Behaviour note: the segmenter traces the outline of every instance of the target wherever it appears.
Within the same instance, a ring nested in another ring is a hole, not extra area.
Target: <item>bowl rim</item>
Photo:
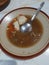
[[[44,48],[40,51],[33,55],[29,56],[18,56],[13,54],[9,52],[5,49],[4,49],[2,45],[0,43],[0,47],[3,52],[11,57],[18,59],[24,60],[29,59],[36,57],[40,55],[49,47],[49,43],[44,47],[46,48]],[[31,9],[38,10],[36,8],[28,7],[20,7],[22,8],[18,8],[11,11],[4,16],[1,20],[0,24],[1,24],[5,17],[9,14],[16,10],[25,9]],[[49,17],[45,12],[41,11],[39,12],[42,12],[49,20]]]

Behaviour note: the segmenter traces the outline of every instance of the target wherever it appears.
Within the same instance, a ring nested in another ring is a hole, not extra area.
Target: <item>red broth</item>
[[[35,19],[32,24],[32,31],[31,32],[23,33],[19,31],[17,31],[14,27],[13,23],[17,20],[17,17],[15,18],[8,24],[7,29],[8,27],[7,32],[7,37],[11,44],[12,44],[17,47],[24,48],[30,47],[33,46],[40,40],[43,33],[43,27],[40,21],[36,18]],[[31,19],[31,16],[27,15],[23,15],[28,18],[26,19],[29,20]]]

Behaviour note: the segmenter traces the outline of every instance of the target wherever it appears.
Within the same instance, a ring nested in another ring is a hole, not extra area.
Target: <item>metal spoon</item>
[[[31,20],[30,20],[26,23],[22,24],[20,27],[20,31],[23,32],[28,32],[32,31],[32,23],[33,21],[36,17],[40,11],[43,6],[45,2],[42,2],[40,5],[40,6],[37,10],[35,14],[32,16]]]

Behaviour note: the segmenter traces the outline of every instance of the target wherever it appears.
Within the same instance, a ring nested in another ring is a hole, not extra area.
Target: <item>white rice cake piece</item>
[[[19,24],[18,21],[14,22],[13,24],[16,30],[20,30]]]
[[[27,20],[27,18],[26,17],[22,15],[23,16],[18,16],[18,21],[20,25],[24,24]]]

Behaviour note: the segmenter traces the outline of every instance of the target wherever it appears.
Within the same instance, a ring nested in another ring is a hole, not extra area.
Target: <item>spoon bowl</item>
[[[33,21],[36,17],[43,6],[44,4],[44,2],[43,2],[39,5],[41,6],[37,9],[36,13],[32,16],[31,21],[30,19],[28,23],[24,23],[24,24],[20,26],[20,31],[23,32],[28,32],[32,31],[32,23]]]

